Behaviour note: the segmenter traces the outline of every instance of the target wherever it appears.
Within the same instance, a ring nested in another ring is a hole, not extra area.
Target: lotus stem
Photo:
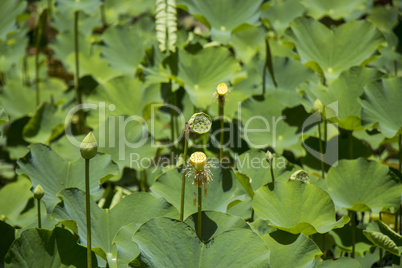
[[[220,149],[219,160],[222,161],[223,157],[223,151],[224,133],[224,98],[222,97],[223,101],[222,99],[223,104],[221,105],[220,103],[219,108],[219,117],[221,118],[220,127],[221,130],[220,135]],[[221,97],[218,98],[221,99]]]
[[[100,10],[101,20],[104,28],[108,27],[107,26],[107,24],[105,12],[105,6],[104,8],[105,2],[107,0],[103,0],[101,5],[100,6]]]
[[[351,257],[354,258],[355,258],[355,252],[356,236],[356,213],[355,211],[351,211],[352,231],[352,250]]]
[[[380,247],[379,252],[379,258],[378,267],[382,267],[382,261],[383,255],[383,251]]]
[[[275,87],[277,87],[277,83],[275,77],[273,69],[272,58],[269,42],[269,38],[267,36],[265,39],[266,55],[266,57],[263,74],[263,89],[262,94],[263,96],[266,92],[266,70],[268,69]]]
[[[40,205],[40,201],[38,198],[37,203],[38,210],[37,208],[38,218],[38,228],[42,228],[41,219],[41,211],[40,207],[41,203]]]
[[[180,220],[183,221],[184,217],[184,207],[185,189],[185,182],[186,172],[185,168],[186,168],[187,155],[188,145],[188,141],[186,136],[185,134],[185,141],[183,157],[184,164],[183,162],[182,178],[181,197],[180,216]],[[186,132],[184,133],[186,134]]]
[[[349,131],[348,134],[349,151],[349,159],[353,159],[353,140],[352,131]]]
[[[74,16],[74,39],[75,61],[75,72],[74,81],[75,85],[76,101],[77,105],[81,105],[82,103],[82,97],[79,88],[79,42],[78,27],[79,15],[79,11],[75,11]],[[79,117],[78,126],[78,131],[80,134],[84,133],[84,127],[85,129],[84,122],[84,115],[82,110],[78,110],[78,119]]]
[[[252,207],[251,213],[250,222],[253,222],[254,220],[254,210]]]
[[[319,121],[318,126],[319,142],[320,157],[321,171],[322,178],[325,179],[325,170],[323,158],[323,150],[322,137],[321,128],[321,124]]]
[[[197,233],[200,239],[201,239],[201,234],[202,216],[201,212],[202,210],[202,187],[198,187],[198,220]]]
[[[86,203],[86,215],[87,235],[87,267],[92,267],[92,258],[91,239],[91,223],[90,202],[90,197],[89,176],[89,163],[90,159],[85,159],[85,183]]]
[[[36,100],[36,105],[39,106],[40,104],[40,97],[39,78],[39,63],[40,47],[40,43],[42,36],[42,24],[41,15],[39,15],[38,20],[38,27],[36,35],[36,42],[35,46],[36,50],[35,57],[35,80]]]

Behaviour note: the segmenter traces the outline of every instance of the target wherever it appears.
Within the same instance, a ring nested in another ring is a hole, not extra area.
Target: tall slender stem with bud
[[[226,84],[224,83],[222,83],[218,85],[216,90],[217,94],[218,101],[219,105],[219,118],[221,119],[220,126],[221,130],[220,135],[220,149],[219,160],[222,161],[223,157],[223,153],[224,133],[224,111],[225,97],[228,92],[228,88]]]
[[[274,175],[273,166],[274,155],[268,150],[266,154],[266,159],[268,162],[269,163],[271,176],[272,182],[273,184],[275,181],[275,179]]]
[[[91,131],[84,139],[80,147],[81,156],[85,159],[85,183],[86,205],[86,214],[87,236],[87,267],[92,267],[92,259],[91,238],[91,223],[90,200],[90,183],[89,185],[90,159],[96,156],[97,150],[97,143],[94,136]]]
[[[324,153],[322,140],[321,123],[321,114],[325,119],[325,108],[319,99],[318,98],[315,102],[313,107],[314,111],[319,111],[320,117],[320,122],[318,123],[319,145],[320,154],[321,174],[323,179],[325,179],[325,169],[323,155]],[[324,119],[324,130],[326,122]],[[324,136],[326,140],[326,130]]]
[[[37,205],[38,209],[37,208],[38,214],[38,228],[42,228],[41,219],[41,210],[40,208],[41,204],[41,200],[44,195],[44,191],[42,187],[38,184],[34,190],[34,197],[37,201]]]

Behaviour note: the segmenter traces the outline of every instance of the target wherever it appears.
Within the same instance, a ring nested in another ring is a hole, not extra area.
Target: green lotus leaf
[[[231,42],[236,53],[236,57],[246,64],[251,62],[253,58],[257,53],[265,50],[264,42],[266,34],[266,30],[261,26],[257,27],[252,27],[243,31],[240,31],[232,34]]]
[[[368,161],[360,158],[355,160],[340,160],[337,166],[331,167],[326,178],[329,193],[337,206],[360,212],[366,211],[379,212],[399,207],[402,187],[401,183],[390,175],[388,167],[375,161]]]
[[[95,250],[97,254],[106,259],[111,266],[115,267],[117,249],[113,242],[113,238],[122,226],[135,222],[140,225],[152,218],[163,216],[179,217],[176,209],[162,198],[156,197],[148,193],[135,193],[127,196],[111,209],[101,209],[91,198],[91,213],[92,247],[101,249]],[[76,188],[63,190],[57,195],[63,200],[63,204],[59,204],[52,212],[52,216],[57,220],[68,225],[72,219],[76,223],[72,225],[79,236],[81,244],[86,245],[87,241],[86,228],[85,201],[85,193]]]
[[[9,72],[14,68],[18,70],[17,68],[20,67],[22,68],[22,59],[24,56],[28,41],[27,34],[25,30],[20,30],[20,31],[10,34],[2,41],[0,37],[0,71],[5,73]]]
[[[269,162],[266,159],[264,151],[253,150],[249,150],[241,155],[236,162],[236,166],[239,171],[244,173],[248,175],[251,180],[251,185],[253,190],[255,191],[262,186],[272,181]],[[275,156],[272,161],[273,165],[273,170],[275,178],[275,181],[287,181],[289,177],[296,169],[282,156]]]
[[[343,257],[336,260],[326,260],[321,262],[314,266],[316,268],[336,268],[340,267],[357,268],[362,268],[362,267],[358,261],[354,259],[347,257]]]
[[[25,178],[19,177],[15,182],[7,184],[0,189],[0,217],[6,222],[12,225],[19,225],[20,223],[19,221],[21,212],[25,209],[29,200],[33,197],[31,190],[31,183]]]
[[[149,13],[153,11],[155,5],[155,1],[143,0],[108,0],[103,2],[104,7],[105,11],[105,19],[108,24],[115,24],[117,21],[121,24],[128,19],[128,23],[131,23],[131,18],[139,15],[143,13]]]
[[[243,138],[251,148],[265,148],[270,145],[278,154],[281,154],[285,148],[292,148],[296,154],[300,154],[301,152],[300,140],[296,134],[297,128],[288,125],[282,116],[282,112],[285,108],[284,104],[278,101],[271,93],[265,95],[262,101],[250,98],[242,102],[240,114],[236,115],[241,119],[243,126]]]
[[[164,102],[163,101],[160,95],[160,87],[155,85],[145,88],[139,79],[128,76],[120,76],[100,84],[96,87],[95,92],[88,97],[87,101],[92,104],[96,104],[97,108],[93,110],[89,115],[87,121],[90,126],[94,128],[105,122],[106,119],[110,116],[118,116],[122,115],[142,117],[145,107],[150,104],[156,104],[152,107],[151,114],[160,107],[157,104]],[[120,119],[116,118],[117,122]]]
[[[64,13],[72,13],[78,11],[80,11],[86,13],[86,14],[90,14],[96,11],[102,3],[101,0],[78,0],[80,1],[72,0],[56,0],[56,3],[59,10]]]
[[[402,236],[397,233],[388,226],[381,221],[377,220],[376,221],[370,222],[366,230],[363,231],[363,233],[372,243],[381,248],[395,255],[401,256],[402,250]]]
[[[58,227],[52,230],[49,230],[34,228],[29,229],[23,232],[20,237],[12,245],[5,258],[5,266],[10,267],[87,267],[87,249],[77,244],[77,238],[67,230]],[[92,267],[98,267],[95,255],[96,254],[92,253]]]
[[[0,103],[4,108],[7,112],[11,120],[15,120],[28,115],[32,115],[36,109],[35,96],[35,91],[23,85],[21,80],[8,80],[0,95]]]
[[[216,211],[202,211],[201,241],[207,241],[212,239],[224,232],[231,230],[240,229],[246,229],[251,230],[251,227],[244,220],[239,217],[224,213]],[[198,213],[194,213],[184,221],[196,231],[198,227]]]
[[[239,65],[229,51],[229,50],[223,47],[210,47],[202,50],[198,53],[194,55],[182,50],[179,51],[179,61],[178,78],[183,81],[184,88],[189,95],[192,103],[199,108],[204,108],[212,104],[214,99],[213,95],[216,91],[217,84],[230,80],[235,71],[239,69]]]
[[[121,72],[109,66],[105,60],[101,58],[99,49],[94,48],[95,52],[94,51],[91,55],[87,55],[80,52],[79,55],[79,63],[80,77],[88,75],[92,75],[95,80],[99,83],[104,83],[113,78],[119,76]],[[68,70],[75,73],[75,53],[70,53],[65,60]]]
[[[24,1],[4,0],[1,5],[0,16],[2,18],[0,24],[0,40],[2,39],[6,39],[8,33],[9,33],[15,30],[17,25],[16,23],[16,19],[18,15],[24,11],[27,5],[28,4]]]
[[[51,26],[58,30],[59,33],[56,37],[62,33],[63,34],[67,32],[71,33],[71,39],[67,43],[71,48],[71,52],[75,51],[74,50],[74,16],[75,16],[74,12],[68,11],[61,9],[57,6],[52,6],[51,22]],[[102,26],[102,21],[100,12],[91,13],[91,14],[80,12],[78,20],[78,32],[80,35],[79,39],[91,36],[94,30],[95,29]],[[90,40],[86,40],[87,42]]]
[[[287,1],[283,2],[273,2],[271,6],[261,12],[261,18],[268,20],[273,29],[279,34],[283,34],[288,27],[290,22],[297,17],[301,16],[304,12],[304,6],[298,1]]]
[[[302,233],[306,235],[310,235],[316,233],[325,233],[335,228],[341,228],[349,221],[349,217],[345,214],[340,220],[336,221],[335,216],[335,206],[328,193],[317,186],[297,181],[291,181],[287,182],[275,182],[274,185],[263,186],[256,191],[253,201],[253,207],[256,213],[260,218],[270,221],[270,225],[282,230],[295,234]]]
[[[64,124],[66,113],[59,107],[53,104],[45,103],[38,107],[38,108],[33,116],[24,127],[23,131],[23,135],[25,139],[31,143],[41,143],[48,144],[52,140],[61,135],[64,131]]]
[[[188,124],[191,130],[199,134],[203,134],[209,132],[210,129],[212,125],[212,121],[209,115],[204,113],[196,113],[189,119]]]
[[[385,78],[380,80],[372,82],[365,87],[363,96],[360,102],[362,106],[362,119],[363,123],[372,125],[378,122],[378,126],[377,127],[386,137],[391,138],[400,133],[402,125],[402,118],[399,116],[402,112],[402,107],[399,102],[402,98],[402,93],[401,88],[402,78]]]
[[[288,244],[286,243],[281,243],[277,241],[272,237],[268,234],[264,234],[262,238],[270,249],[270,267],[312,267],[318,258],[323,254],[315,243],[303,234],[300,234],[294,242]]]
[[[24,157],[18,160],[18,165],[17,174],[29,176],[34,189],[39,183],[43,188],[45,192],[43,199],[48,210],[50,212],[59,201],[57,194],[60,190],[71,187],[76,187],[83,190],[85,189],[84,166],[84,159],[80,159],[74,162],[69,162],[63,159],[48,147],[42,144],[34,144],[30,146],[30,152]],[[119,174],[118,168],[116,164],[112,162],[111,157],[107,155],[99,154],[90,161],[90,186],[91,194],[95,195],[100,193],[100,184],[108,180],[113,175]],[[76,148],[79,152],[79,147]]]
[[[133,234],[137,231],[141,224],[135,222],[124,226],[122,226],[116,234],[113,240],[113,244],[117,246],[117,257],[116,261],[117,267],[128,267],[129,263],[136,257],[140,254],[140,252],[137,244],[132,241]]]
[[[269,251],[267,247],[260,237],[252,231],[247,229],[237,229],[224,232],[204,243],[198,238],[194,229],[185,223],[180,221],[167,218],[156,218],[149,221],[140,227],[133,237],[133,241],[137,243],[140,249],[141,254],[131,263],[132,266],[169,267],[212,267],[218,265],[224,267],[243,267],[245,266],[258,267],[268,266],[268,257]]]
[[[117,164],[121,172],[126,167],[132,168],[138,170],[143,170],[150,167],[157,151],[157,147],[148,135],[146,125],[141,125],[145,122],[141,117],[139,118],[135,116],[130,117],[126,116],[112,117],[108,117],[105,122],[101,123],[93,132],[98,142],[98,151],[104,153],[111,155],[112,160],[117,163]]]
[[[397,35],[392,31],[399,22],[398,15],[398,6],[393,6],[387,5],[385,6],[376,6],[370,10],[369,16],[368,14],[367,20],[375,25],[384,35],[387,41],[388,45],[386,49],[395,49],[398,45],[398,39]]]
[[[307,14],[315,19],[319,19],[323,17],[328,16],[335,20],[357,18],[361,16],[365,12],[367,8],[366,6],[370,4],[368,0],[358,0],[354,1],[342,0],[328,0],[324,1],[316,0],[301,0],[300,2],[305,6],[308,11]]]
[[[365,21],[352,21],[343,24],[332,31],[316,20],[301,17],[291,21],[289,34],[293,39],[297,50],[303,62],[307,62],[314,61],[320,66],[329,84],[335,80],[341,72],[348,69],[353,66],[359,65],[369,58],[376,51],[378,46],[384,41],[382,34],[371,24]],[[310,36],[306,40],[305,36]]]
[[[395,51],[392,49],[387,47],[387,48],[382,49],[380,53],[381,55],[373,62],[369,63],[369,65],[374,67],[381,71],[392,75],[398,77],[402,76],[402,56],[399,52]]]
[[[105,45],[100,48],[103,56],[110,64],[112,68],[119,70],[123,74],[134,76],[140,62],[145,54],[145,48],[149,45],[150,41],[149,40],[145,40],[141,33],[140,29],[132,27],[110,27],[102,34],[102,40]]]
[[[77,147],[69,141],[67,135],[63,135],[63,136],[50,144],[50,148],[61,157],[65,160],[69,162],[74,162],[81,158],[81,155],[80,150],[77,150]],[[77,144],[80,144],[85,137],[87,135],[81,135],[77,136],[73,136],[77,140]]]
[[[67,61],[67,57],[74,52],[74,35],[73,31],[66,31],[58,34],[57,35],[54,40],[50,43],[49,47],[53,49],[55,58],[58,59],[66,66],[68,65]],[[91,50],[91,46],[90,42],[86,39],[85,35],[79,32],[78,36],[79,52],[86,55],[90,55]]]
[[[9,120],[8,116],[5,110],[1,105],[0,108],[0,126],[8,122]]]
[[[211,29],[211,36],[212,40],[227,44],[230,40],[230,36],[234,29],[239,30],[248,25],[253,25],[257,24],[259,16],[259,12],[262,2],[261,0],[207,0],[203,1],[187,0],[178,0],[177,3],[179,7],[185,6],[187,11],[193,15],[204,24]]]
[[[343,251],[351,253],[353,249],[353,244],[355,245],[355,251],[356,255],[362,256],[369,253],[373,245],[365,236],[362,229],[357,227],[354,231],[350,224],[343,227],[343,228],[332,230],[329,233],[332,238],[333,238],[336,245],[338,247]],[[353,231],[355,234],[355,239],[353,243]]]
[[[237,182],[234,173],[231,169],[223,169],[215,167],[211,168],[212,175],[212,179],[207,186],[207,197],[204,197],[202,206],[203,210],[214,210],[223,212],[227,212],[227,207],[229,203],[236,199],[235,192]],[[176,208],[180,208],[180,202],[181,190],[180,186],[182,181],[181,174],[176,169],[172,169],[158,177],[151,187],[152,192],[159,196],[163,196],[169,203],[173,204]],[[184,218],[186,218],[197,211],[197,207],[193,205],[193,198],[197,190],[196,188],[192,183],[192,178],[188,178],[185,187],[184,214]]]

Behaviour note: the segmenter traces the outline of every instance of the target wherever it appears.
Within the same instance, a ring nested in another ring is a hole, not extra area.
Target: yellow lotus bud
[[[318,111],[322,112],[323,110],[323,106],[322,102],[318,99],[314,102],[313,109],[314,111]]]
[[[81,144],[80,148],[81,156],[85,159],[90,159],[94,157],[96,155],[98,146],[97,143],[96,139],[92,132],[90,132],[84,139]]]
[[[217,90],[217,94],[220,96],[223,96],[227,94],[228,92],[228,88],[226,84],[224,83],[220,83],[217,87],[216,92]]]
[[[43,198],[42,197],[44,196],[44,191],[42,187],[39,184],[35,187],[34,192],[34,198],[39,200]]]
[[[207,161],[207,159],[206,155],[202,152],[194,152],[190,157],[190,164],[194,167],[196,171],[200,172],[204,171],[205,166]]]

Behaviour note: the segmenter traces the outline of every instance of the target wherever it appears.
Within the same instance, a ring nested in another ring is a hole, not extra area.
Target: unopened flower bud
[[[94,157],[96,155],[98,146],[97,143],[96,139],[92,132],[90,132],[84,139],[81,144],[80,148],[81,156],[85,159],[90,159]]]
[[[323,110],[323,106],[322,102],[318,99],[314,102],[313,109],[315,111],[317,111],[322,112]]]
[[[41,187],[39,183],[35,188],[34,191],[34,198],[38,200],[42,199],[42,198],[44,195],[44,191],[42,187]]]

